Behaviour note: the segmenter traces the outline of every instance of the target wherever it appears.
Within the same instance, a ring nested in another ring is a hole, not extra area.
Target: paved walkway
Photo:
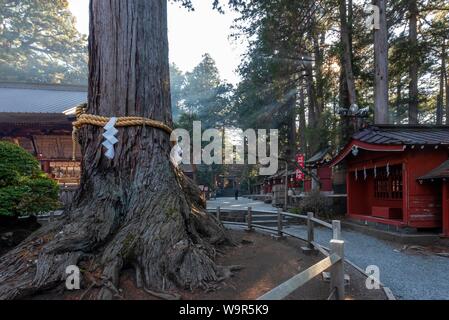
[[[439,299],[449,300],[449,258],[436,256],[414,255],[400,251],[401,245],[381,240],[355,231],[343,230],[341,235],[345,241],[345,254],[348,259],[363,269],[370,265],[377,265],[380,269],[380,281],[386,286],[390,288],[398,299],[407,299],[430,300]],[[208,202],[208,208],[223,207],[221,208],[246,209],[249,205],[255,209],[265,210],[276,211],[271,205],[256,201],[241,198],[237,201],[232,198],[218,198],[217,200]],[[316,241],[328,248],[331,237],[331,231],[324,228],[317,228],[315,234]],[[291,226],[289,229],[306,239],[306,228],[302,226]]]

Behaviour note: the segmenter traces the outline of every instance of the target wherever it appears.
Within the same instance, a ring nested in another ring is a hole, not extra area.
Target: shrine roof
[[[34,134],[46,134],[55,133],[67,135],[71,134],[72,130],[72,123],[69,117],[62,113],[0,113],[0,137],[19,137],[28,136]]]
[[[0,115],[0,124],[4,125],[9,124],[20,125],[37,124],[48,125],[59,124],[63,124],[67,123],[71,126],[71,122],[69,119],[69,117],[62,113],[16,113],[2,112]]]
[[[330,161],[331,160],[332,160],[331,152],[331,148],[329,147],[324,149],[323,149],[318,152],[309,159],[306,162],[307,165],[313,165],[325,163]]]
[[[39,84],[7,83],[0,83],[0,113],[62,113],[78,105],[87,101],[87,88],[83,86],[55,85]]]
[[[423,176],[417,179],[417,180],[422,181],[427,180],[442,179],[449,178],[449,160],[448,160],[444,162],[440,165],[440,166],[430,171],[430,172]]]
[[[349,142],[334,158],[331,162],[329,166],[335,166],[342,162],[351,152],[357,154],[359,149],[367,150],[372,152],[381,151],[386,151],[399,152],[404,151],[408,147],[414,148],[414,146],[436,146],[445,145],[449,146],[449,126],[423,125],[377,125],[365,128],[354,134]]]
[[[397,125],[393,126],[389,125],[384,125],[380,126],[373,126],[363,129],[355,134],[354,134],[353,139],[366,143],[382,145],[430,145],[449,144],[449,126],[423,126],[416,125],[412,126],[408,125]]]

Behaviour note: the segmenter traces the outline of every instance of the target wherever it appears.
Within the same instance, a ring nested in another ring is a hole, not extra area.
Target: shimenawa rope
[[[76,120],[73,124],[72,138],[73,148],[72,152],[73,160],[76,161],[76,154],[77,134],[80,128],[86,125],[91,125],[100,127],[104,127],[110,120],[110,118],[96,115],[86,114],[86,103],[77,107],[75,112]],[[170,135],[174,130],[164,123],[159,121],[147,118],[139,117],[118,117],[115,127],[145,126],[153,127],[165,131]]]

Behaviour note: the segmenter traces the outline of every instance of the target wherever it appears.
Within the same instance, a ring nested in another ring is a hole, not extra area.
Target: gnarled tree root
[[[141,190],[135,190],[136,195],[127,195],[125,204],[123,198],[117,199],[117,184],[111,184],[111,190],[105,190],[89,201],[82,199],[77,202],[78,208],[69,210],[63,219],[41,229],[12,251],[0,258],[0,299],[15,299],[26,298],[56,287],[65,285],[67,267],[73,265],[82,266],[83,274],[96,279],[83,284],[85,288],[101,285],[97,299],[121,298],[121,294],[118,289],[120,274],[124,267],[133,266],[136,270],[136,284],[155,295],[159,292],[164,292],[159,297],[173,297],[172,291],[178,288],[192,290],[198,288],[206,289],[232,275],[232,268],[219,267],[213,262],[216,254],[214,245],[232,244],[221,223],[214,217],[205,213],[197,198],[186,197],[183,191],[186,183],[185,178],[178,176],[175,184],[163,182],[159,185],[166,186],[158,191],[145,192]]]

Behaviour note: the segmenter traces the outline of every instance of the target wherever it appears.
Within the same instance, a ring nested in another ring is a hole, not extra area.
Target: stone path
[[[341,235],[345,241],[345,254],[348,259],[363,269],[375,264],[380,270],[380,281],[386,286],[390,288],[398,299],[437,300],[449,300],[449,258],[432,255],[411,254],[400,251],[401,245],[381,240],[355,231],[343,230]],[[223,208],[238,209],[246,209],[250,206],[255,210],[267,210],[276,212],[276,208],[258,201],[241,198],[237,201],[233,198],[220,198],[208,202],[208,208],[215,208],[219,206]],[[324,228],[316,228],[315,236],[317,242],[328,248],[331,237],[331,231]],[[287,229],[306,239],[306,228],[302,226],[292,226]]]

